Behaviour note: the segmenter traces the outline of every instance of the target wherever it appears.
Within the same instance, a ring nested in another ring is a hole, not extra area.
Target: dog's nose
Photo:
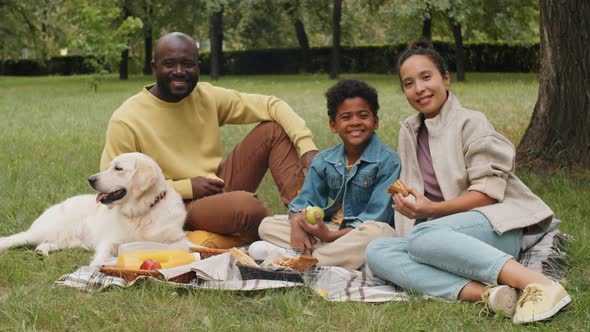
[[[88,180],[89,183],[93,188],[97,179],[96,176],[93,175],[89,177]]]

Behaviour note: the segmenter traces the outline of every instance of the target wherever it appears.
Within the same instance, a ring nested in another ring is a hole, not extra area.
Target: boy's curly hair
[[[363,98],[369,105],[374,117],[377,117],[379,108],[377,91],[372,87],[363,81],[351,79],[343,79],[338,82],[328,90],[325,94],[327,101],[328,116],[334,122],[338,107],[345,99],[359,97]]]

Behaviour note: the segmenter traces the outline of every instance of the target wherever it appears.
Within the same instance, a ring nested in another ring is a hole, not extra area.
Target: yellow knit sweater
[[[304,121],[284,101],[272,96],[240,93],[236,91],[213,86],[208,83],[199,83],[191,95],[176,103],[165,102],[152,95],[148,90],[151,86],[145,87],[142,91],[126,100],[113,114],[108,125],[105,145],[101,159],[101,170],[107,169],[110,161],[120,154],[130,152],[139,152],[149,155],[160,165],[167,180],[171,180],[176,190],[186,199],[192,198],[192,189],[190,178],[215,173],[222,159],[222,147],[220,137],[220,127],[226,124],[247,124],[265,121],[274,121],[281,125],[294,144],[300,156],[317,148],[313,142],[311,132],[306,126]]]

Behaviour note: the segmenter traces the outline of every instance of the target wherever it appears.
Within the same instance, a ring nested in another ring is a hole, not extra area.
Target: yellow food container
[[[146,250],[127,252],[119,255],[117,260],[116,267],[123,269],[139,269],[142,263],[147,259],[151,259],[160,263],[163,269],[189,264],[195,261],[195,255],[180,249],[170,249],[168,250]]]

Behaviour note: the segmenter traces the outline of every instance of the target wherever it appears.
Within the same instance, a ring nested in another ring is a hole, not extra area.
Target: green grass
[[[586,216],[590,215],[590,176],[585,173],[571,176],[560,171],[552,175],[518,172],[522,179],[554,209],[556,216],[564,221],[562,229],[577,239],[567,250],[571,257],[567,287],[573,297],[573,303],[554,319],[524,327],[513,326],[509,319],[478,317],[479,307],[465,303],[452,303],[416,298],[409,302],[374,304],[325,302],[308,289],[300,288],[253,292],[187,291],[152,282],[143,283],[127,289],[113,289],[89,294],[68,288],[52,288],[53,282],[61,276],[90,261],[90,254],[82,250],[66,250],[44,258],[35,256],[30,248],[12,249],[0,255],[0,330],[219,330],[242,331],[360,330],[365,331],[396,330],[562,330],[590,330],[590,296],[589,229]],[[97,171],[106,125],[112,111],[127,98],[152,81],[151,77],[133,77],[126,83],[111,77],[101,81],[97,94],[92,91],[90,76],[30,78],[0,77],[0,237],[24,230],[44,209],[72,195],[90,192],[85,178]],[[452,89],[460,98],[464,106],[485,112],[499,131],[517,144],[525,130],[537,96],[537,76],[530,74],[484,74],[468,73],[468,83],[453,84]],[[323,75],[298,75],[294,76],[260,76],[226,77],[215,84],[247,92],[277,95],[287,101],[308,123],[321,150],[339,142],[328,130],[323,93],[333,83]],[[393,147],[397,145],[398,122],[414,112],[406,103],[395,77],[382,75],[344,75],[366,80],[378,89],[381,103],[379,133],[384,141]],[[266,177],[258,193],[275,213],[285,212],[271,181]],[[227,153],[253,126],[232,126],[223,129],[223,142]]]

